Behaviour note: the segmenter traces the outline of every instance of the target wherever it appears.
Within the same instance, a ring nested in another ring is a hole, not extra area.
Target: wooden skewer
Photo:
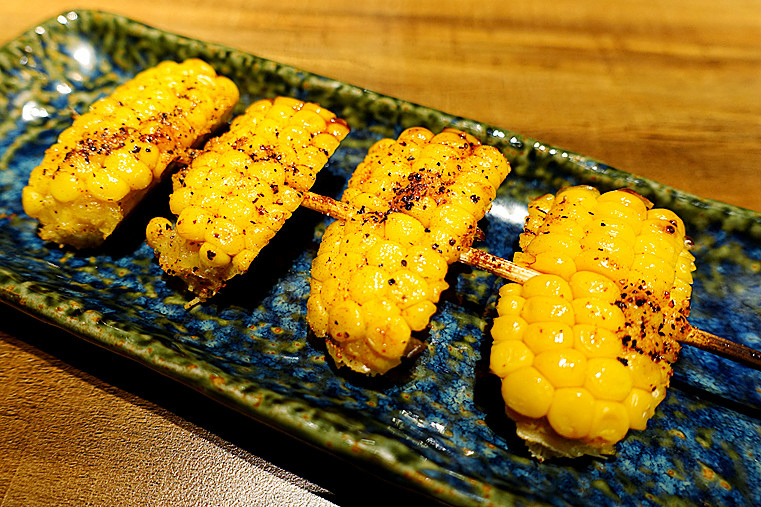
[[[761,352],[694,327],[690,325],[689,331],[677,340],[681,343],[695,347],[761,371]],[[474,248],[467,248],[462,251],[459,260],[463,263],[486,271],[511,281],[521,283],[541,273],[534,270],[517,265],[505,259]],[[303,206],[339,220],[349,220],[357,213],[355,209],[346,203],[324,196],[308,192],[304,196]]]

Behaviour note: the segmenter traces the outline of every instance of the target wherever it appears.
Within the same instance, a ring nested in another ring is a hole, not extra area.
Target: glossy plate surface
[[[354,461],[370,471],[453,504],[545,503],[554,505],[640,503],[761,504],[761,374],[694,349],[686,349],[676,367],[671,391],[644,432],[631,432],[614,458],[536,463],[514,435],[514,427],[504,414],[497,379],[488,373],[489,329],[500,279],[459,265],[451,268],[448,289],[430,328],[427,351],[412,363],[383,379],[370,380],[335,370],[322,345],[309,334],[305,319],[310,263],[328,219],[301,208],[255,262],[248,275],[231,283],[216,299],[186,311],[187,294],[160,271],[143,239],[144,226],[153,215],[166,213],[167,188],[159,189],[103,248],[87,252],[63,251],[38,239],[34,221],[23,215],[20,192],[45,149],[70,122],[71,111],[83,112],[90,103],[142,69],[163,59],[201,58],[235,81],[243,93],[240,109],[257,98],[287,95],[320,103],[348,121],[353,131],[318,178],[314,191],[337,197],[371,143],[417,125],[436,131],[453,124],[504,151],[514,168],[482,226],[488,238],[477,246],[508,258],[512,255],[529,199],[568,184],[589,183],[603,190],[629,186],[682,216],[694,241],[697,261],[691,323],[703,329],[761,349],[761,215],[687,195],[501,128],[451,116],[227,48],[175,36],[111,14],[78,10],[45,22],[0,49],[0,298],[6,303],[164,373],[287,433]]]

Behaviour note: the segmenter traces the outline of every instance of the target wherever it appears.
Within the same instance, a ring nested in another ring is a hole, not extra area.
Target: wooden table
[[[175,33],[224,44],[324,75],[463,116],[491,123],[699,195],[761,212],[761,3],[733,1],[720,5],[708,0],[670,0],[606,2],[591,0],[453,2],[446,0],[410,2],[322,1],[308,7],[294,1],[267,2],[171,0],[79,1],[75,5],[114,12]],[[57,504],[155,504],[354,505],[359,494],[376,489],[375,498],[389,502],[411,499],[412,494],[389,486],[317,450],[304,447],[139,366],[5,308],[0,308],[0,505]],[[0,44],[75,4],[58,0],[14,0],[0,3]]]

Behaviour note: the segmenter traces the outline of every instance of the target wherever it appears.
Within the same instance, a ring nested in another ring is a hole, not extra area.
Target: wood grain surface
[[[35,24],[72,8],[94,8],[121,14],[165,30],[229,46],[373,90],[499,126],[699,195],[761,212],[761,1],[733,0],[720,4],[706,0],[624,0],[613,3],[598,0],[512,1],[323,1],[319,2],[220,0],[114,1],[7,0],[0,3],[0,43],[4,43]],[[375,486],[384,501],[412,497],[318,451],[305,448],[143,368],[3,307],[0,311],[0,505],[199,505],[293,505],[358,504],[357,490]]]

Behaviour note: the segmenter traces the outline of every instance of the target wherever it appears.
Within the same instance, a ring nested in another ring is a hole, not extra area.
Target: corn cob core
[[[247,271],[252,261],[302,202],[304,194],[313,184],[317,175],[349,130],[346,124],[331,112],[315,104],[285,97],[256,101],[233,121],[229,131],[209,141],[202,152],[195,157],[191,164],[173,176],[173,192],[170,198],[170,210],[178,217],[175,226],[166,218],[158,217],[151,220],[147,228],[147,242],[155,251],[161,266],[167,273],[181,277],[201,300],[211,297],[231,278]]]
[[[40,235],[42,239],[79,248],[97,246],[105,240],[135,205],[161,178],[168,165],[186,150],[228,118],[239,96],[237,88],[229,79],[217,75],[211,66],[197,59],[191,59],[182,63],[166,62],[138,74],[135,78],[120,86],[109,96],[94,103],[87,113],[77,117],[71,126],[61,133],[56,143],[47,150],[41,164],[32,171],[28,185],[23,189],[22,200],[25,213],[41,222]]]
[[[307,320],[317,337],[325,337],[328,350],[338,365],[346,365],[355,371],[371,374],[384,373],[400,363],[402,358],[419,349],[421,342],[411,336],[413,332],[425,329],[436,308],[441,292],[448,287],[445,277],[449,264],[457,260],[461,249],[472,245],[478,222],[488,210],[499,186],[509,172],[509,165],[496,148],[482,145],[474,136],[448,128],[436,136],[425,128],[411,128],[401,133],[397,140],[385,139],[374,144],[351,178],[341,199],[360,211],[349,220],[332,222],[326,230],[312,268],[311,294],[307,306]]]
[[[683,223],[672,211],[651,208],[651,203],[635,193],[621,190],[602,194],[589,186],[565,188],[555,196],[549,194],[531,203],[515,262],[543,273],[522,284],[509,283],[501,288],[492,334],[491,370],[502,379],[502,392],[508,414],[516,421],[519,435],[528,441],[530,450],[538,457],[610,454],[629,429],[643,430],[665,396],[679,348],[676,338],[686,330],[694,260],[688,249]]]

